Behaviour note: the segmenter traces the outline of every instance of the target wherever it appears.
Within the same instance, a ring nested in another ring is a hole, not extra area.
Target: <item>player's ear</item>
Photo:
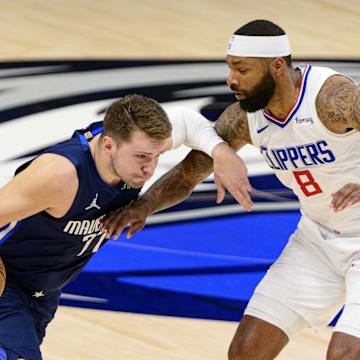
[[[279,57],[271,59],[269,67],[269,69],[273,77],[277,77],[281,75],[285,70],[287,67],[287,65],[285,61],[282,57]]]
[[[116,151],[117,147],[116,142],[112,137],[105,135],[102,139],[102,148],[105,154],[111,156]]]

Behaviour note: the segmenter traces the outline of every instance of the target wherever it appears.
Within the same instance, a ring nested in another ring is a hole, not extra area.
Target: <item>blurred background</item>
[[[141,0],[136,2],[120,0],[53,0],[49,1],[33,0],[1,0],[1,21],[2,45],[0,53],[1,60],[38,59],[128,59],[132,58],[173,59],[223,59],[227,42],[234,31],[243,24],[256,18],[269,19],[285,29],[291,40],[292,52],[295,57],[355,58],[359,56],[358,40],[360,35],[358,2],[354,0],[346,0],[340,3],[334,0],[306,0],[298,2],[281,0],[265,1],[226,0],[222,1],[209,0],[185,1],[165,0]]]

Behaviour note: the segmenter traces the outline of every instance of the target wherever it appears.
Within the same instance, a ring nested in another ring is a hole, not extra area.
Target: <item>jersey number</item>
[[[77,256],[81,256],[88,248],[94,239],[99,235],[101,235],[99,239],[94,247],[92,251],[92,253],[96,253],[99,249],[106,236],[106,232],[102,233],[97,233],[91,234],[84,236],[83,240],[81,240],[85,243],[82,249],[78,255],[77,253]]]
[[[314,179],[309,170],[305,170],[301,171],[294,171],[293,173],[297,182],[304,194],[308,197],[317,194],[322,193],[322,189],[320,187],[318,183],[316,183]]]

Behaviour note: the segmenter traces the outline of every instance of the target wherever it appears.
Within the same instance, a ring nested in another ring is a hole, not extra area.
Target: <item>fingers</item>
[[[358,184],[353,184],[351,183],[346,185],[338,191],[335,193],[330,194],[333,198],[330,205],[334,212],[338,212],[341,211],[347,207],[359,202],[360,202],[360,185]]]
[[[109,239],[113,236],[114,240],[118,239],[121,234],[128,225],[130,226],[126,233],[126,236],[128,239],[145,226],[147,216],[149,216],[145,206],[133,205],[131,207],[114,211],[108,215],[101,221],[102,225],[101,231],[103,232],[106,231],[106,238]]]
[[[232,192],[232,194],[237,201],[237,202],[243,206],[246,211],[251,211],[253,204],[253,203],[247,190],[248,189],[241,191],[236,191]]]
[[[112,214],[111,212],[110,214],[108,214],[105,218],[100,221],[101,225],[101,232],[104,232],[106,229],[110,221]]]
[[[228,185],[227,188],[232,195],[239,204],[243,206],[243,208],[247,211],[251,211],[253,204],[249,192],[252,189],[250,183],[246,184],[245,178],[244,181],[240,183],[237,183],[233,186]],[[215,180],[217,187],[217,203],[221,203],[223,200],[225,196],[225,189],[222,183],[218,180],[216,182]]]
[[[217,196],[216,203],[219,204],[224,200],[225,196],[225,189],[223,185],[220,180],[216,177],[215,176],[214,180],[217,187]]]
[[[117,240],[120,235],[121,235],[122,231],[126,228],[129,223],[128,219],[124,217],[118,217],[120,218],[115,218],[111,220],[106,229],[107,230],[106,237],[108,239],[110,239],[112,235],[115,241],[116,240]]]
[[[252,191],[252,187],[249,181],[248,177],[247,177],[243,179],[244,186],[244,190],[237,196],[241,196],[240,195],[243,197],[242,202],[243,207],[248,211],[251,211],[251,209],[253,205],[249,192]]]
[[[252,187],[249,181],[248,177],[247,177],[243,179],[243,188],[241,192],[238,196],[242,196],[243,197],[242,202],[243,206],[247,211],[251,211],[251,209],[253,205],[249,192],[252,191]]]
[[[233,185],[227,185],[226,187],[238,203],[243,206],[245,210],[250,211],[253,205],[249,192],[252,188],[249,182],[247,176],[243,181],[237,182]],[[224,200],[225,196],[225,188],[223,184],[219,178],[213,177],[217,187],[217,197],[216,202],[219,204]]]
[[[248,177],[247,176],[244,180],[245,186],[248,192],[251,192],[252,191],[252,187],[249,181]]]
[[[244,175],[240,177],[240,181],[236,181],[233,186],[227,186],[228,189],[233,196],[239,204],[243,206],[246,211],[251,211],[253,204],[249,193],[252,189],[251,185],[247,176],[247,171]]]
[[[137,222],[133,224],[132,223],[128,230],[126,234],[126,238],[129,239],[136,233],[144,228],[145,224],[145,222]]]
[[[218,194],[217,195],[217,203],[220,203],[225,198],[225,191],[224,186],[230,192],[239,204],[243,206],[246,211],[251,211],[253,204],[249,194],[252,189],[247,174],[247,170],[246,166],[240,157],[239,158],[233,150],[225,161],[217,161],[214,159],[214,177],[217,187]]]
[[[115,240],[120,236],[122,232],[128,224],[129,224],[130,220],[129,216],[127,216],[121,211],[117,211],[110,213],[102,222],[102,226],[101,230],[102,232],[106,231],[106,239],[110,239],[113,235]]]

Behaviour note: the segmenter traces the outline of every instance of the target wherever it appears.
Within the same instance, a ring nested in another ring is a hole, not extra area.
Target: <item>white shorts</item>
[[[278,259],[270,268],[255,290],[254,294],[244,313],[267,321],[283,330],[290,339],[298,332],[303,329],[309,327],[317,330],[329,324],[345,303],[345,308],[334,330],[346,333],[360,338],[360,234],[348,234],[342,235],[318,224],[305,215],[301,219],[295,232],[290,238],[289,242]]]

